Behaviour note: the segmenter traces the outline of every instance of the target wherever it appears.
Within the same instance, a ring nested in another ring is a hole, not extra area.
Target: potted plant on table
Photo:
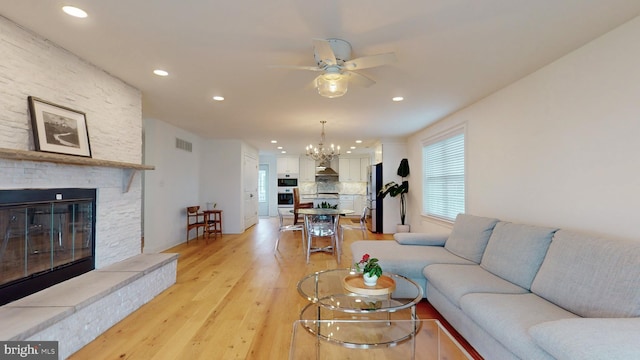
[[[378,194],[382,199],[388,195],[392,197],[400,196],[400,214],[401,224],[398,223],[397,232],[409,232],[411,226],[405,224],[406,212],[406,201],[405,194],[407,194],[409,189],[409,183],[405,179],[410,173],[408,161],[405,157],[401,161],[396,174],[402,178],[402,182],[399,184],[393,181],[386,184],[381,188]]]
[[[369,254],[364,254],[362,258],[359,262],[354,264],[356,268],[363,273],[364,284],[368,286],[376,286],[378,278],[382,275],[382,269],[378,262],[378,258],[371,258]]]

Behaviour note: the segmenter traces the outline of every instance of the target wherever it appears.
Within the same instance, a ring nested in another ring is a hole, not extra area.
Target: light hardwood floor
[[[299,312],[308,303],[297,293],[296,284],[303,276],[316,271],[339,267],[349,267],[351,262],[350,243],[361,238],[359,231],[346,231],[341,264],[331,254],[313,253],[309,264],[305,263],[299,232],[283,233],[278,252],[274,252],[278,226],[277,218],[261,218],[258,224],[242,234],[220,236],[206,240],[201,238],[175,247],[166,252],[180,253],[176,284],[165,291],[69,358],[73,359],[269,359],[288,359],[293,322],[298,319]],[[418,308],[418,317],[431,318],[438,315],[423,302]],[[392,239],[391,235],[381,235],[369,233],[367,239]]]

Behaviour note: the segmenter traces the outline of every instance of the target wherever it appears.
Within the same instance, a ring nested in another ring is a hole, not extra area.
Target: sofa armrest
[[[577,319],[566,319],[542,323],[532,326],[528,331],[538,345],[557,359],[577,359],[586,360],[605,359],[609,360],[640,359],[640,318],[579,318]]]
[[[404,245],[414,245],[437,246],[444,246],[449,234],[448,232],[432,232],[428,233],[395,233],[394,238],[399,244]]]

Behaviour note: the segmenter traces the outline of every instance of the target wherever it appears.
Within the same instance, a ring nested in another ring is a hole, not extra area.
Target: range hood
[[[331,168],[329,164],[325,162],[316,167],[316,177],[319,178],[334,178],[339,176],[339,175],[336,171]]]

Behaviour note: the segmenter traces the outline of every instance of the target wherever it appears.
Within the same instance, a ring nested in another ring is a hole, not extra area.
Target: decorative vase
[[[376,275],[370,275],[369,273],[365,273],[363,274],[364,284],[367,286],[374,286],[377,284],[378,276]]]

